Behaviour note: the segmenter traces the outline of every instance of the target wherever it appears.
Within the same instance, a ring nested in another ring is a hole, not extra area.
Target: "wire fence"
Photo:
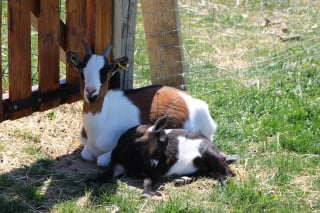
[[[178,0],[180,18],[186,69],[187,83],[190,90],[201,87],[205,88],[209,84],[220,84],[230,87],[241,85],[258,85],[262,82],[267,82],[280,72],[298,71],[303,66],[307,66],[311,69],[319,69],[320,43],[319,25],[320,21],[320,3],[316,1],[306,1],[302,0],[290,1],[272,0],[268,1],[258,0],[239,0],[235,1],[227,0]],[[143,21],[139,1],[137,20],[136,43],[134,77],[135,81],[134,88],[150,84],[149,65],[143,25]],[[213,92],[207,90],[203,92]]]
[[[1,33],[2,55],[2,82],[3,92],[7,91],[9,82],[8,59],[8,7],[7,0],[1,0],[2,19],[1,28]],[[31,66],[32,76],[31,74],[32,85],[38,85],[38,32],[36,26],[30,25],[31,45]],[[59,9],[60,18],[65,24],[66,20],[66,0],[60,0],[60,4]],[[60,77],[65,79],[65,64],[60,61],[60,72],[61,70]]]

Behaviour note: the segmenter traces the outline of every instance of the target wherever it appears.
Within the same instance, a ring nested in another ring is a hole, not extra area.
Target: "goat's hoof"
[[[162,197],[162,194],[159,192],[158,191],[154,192],[148,190],[144,190],[141,195],[140,198],[143,199],[150,198],[154,196]]]
[[[178,178],[173,180],[173,184],[176,186],[179,186],[191,183],[193,180],[193,178],[185,176]]]
[[[158,189],[158,191],[163,191],[165,188],[165,184],[161,184]]]

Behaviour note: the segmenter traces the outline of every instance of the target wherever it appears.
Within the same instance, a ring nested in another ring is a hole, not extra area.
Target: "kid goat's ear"
[[[66,60],[68,64],[78,69],[82,68],[81,67],[81,63],[82,64],[81,60],[77,54],[74,52],[70,51],[68,52],[67,52],[66,56]]]
[[[163,130],[166,126],[168,122],[168,116],[163,116],[159,118],[155,123],[152,129],[152,131],[153,133],[157,133]]]

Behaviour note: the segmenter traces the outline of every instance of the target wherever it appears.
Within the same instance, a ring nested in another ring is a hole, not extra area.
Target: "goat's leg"
[[[110,167],[107,167],[105,171],[101,174],[96,175],[98,176],[88,178],[84,181],[89,185],[104,184],[102,183],[110,182],[114,176],[113,177],[114,171],[114,170],[112,166],[108,166]]]
[[[149,197],[153,195],[152,188],[152,180],[148,177],[146,177],[143,182],[143,191],[141,197],[144,198]]]
[[[86,147],[88,146],[84,146],[83,150],[81,152],[81,156],[84,160],[91,161],[95,160],[95,158],[88,148]]]
[[[219,153],[226,159],[226,160],[228,164],[230,164],[234,163],[239,160],[237,156],[227,155],[226,153],[222,152]]]
[[[155,195],[158,196],[162,196],[162,194],[161,193],[156,191],[157,192],[153,192],[152,190],[153,184],[157,181],[152,181],[152,179],[148,177],[146,177],[143,182],[143,191],[141,195],[141,198],[145,198],[150,197]]]
[[[97,161],[97,165],[101,167],[105,167],[109,165],[111,160],[111,155],[112,151],[106,153],[104,153],[99,156],[98,155]]]
[[[175,186],[179,186],[183,185],[188,184],[194,181],[194,178],[186,176],[181,176],[183,177],[175,178],[172,182]]]

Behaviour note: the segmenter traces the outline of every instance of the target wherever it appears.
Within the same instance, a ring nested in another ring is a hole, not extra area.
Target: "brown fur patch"
[[[109,80],[106,80],[100,89],[100,91],[97,98],[93,103],[89,103],[86,101],[84,101],[83,108],[83,113],[85,113],[85,114],[90,112],[94,115],[99,112],[101,112],[103,105],[104,99],[109,89]],[[111,76],[108,78],[109,79]]]
[[[148,151],[150,155],[158,148],[157,141],[157,139],[153,133],[148,132],[148,130],[147,129],[151,126],[145,125],[141,125],[137,127],[136,132],[137,137],[135,141],[137,143],[141,143],[145,145],[145,147],[148,147]]]
[[[166,115],[169,117],[167,128],[181,128],[183,124],[189,117],[189,111],[187,105],[184,100],[179,93],[184,91],[174,88],[166,86],[150,86],[152,87],[144,88],[140,89],[126,92],[126,96],[141,110],[141,116],[140,114],[141,123],[145,124],[149,124],[153,123],[160,117]]]
[[[85,129],[86,128],[82,128],[81,132],[81,136],[86,139],[88,138],[87,133]]]
[[[150,155],[154,153],[155,151],[156,149],[157,151],[158,146],[157,145],[157,141],[154,137],[149,143],[149,153]]]

